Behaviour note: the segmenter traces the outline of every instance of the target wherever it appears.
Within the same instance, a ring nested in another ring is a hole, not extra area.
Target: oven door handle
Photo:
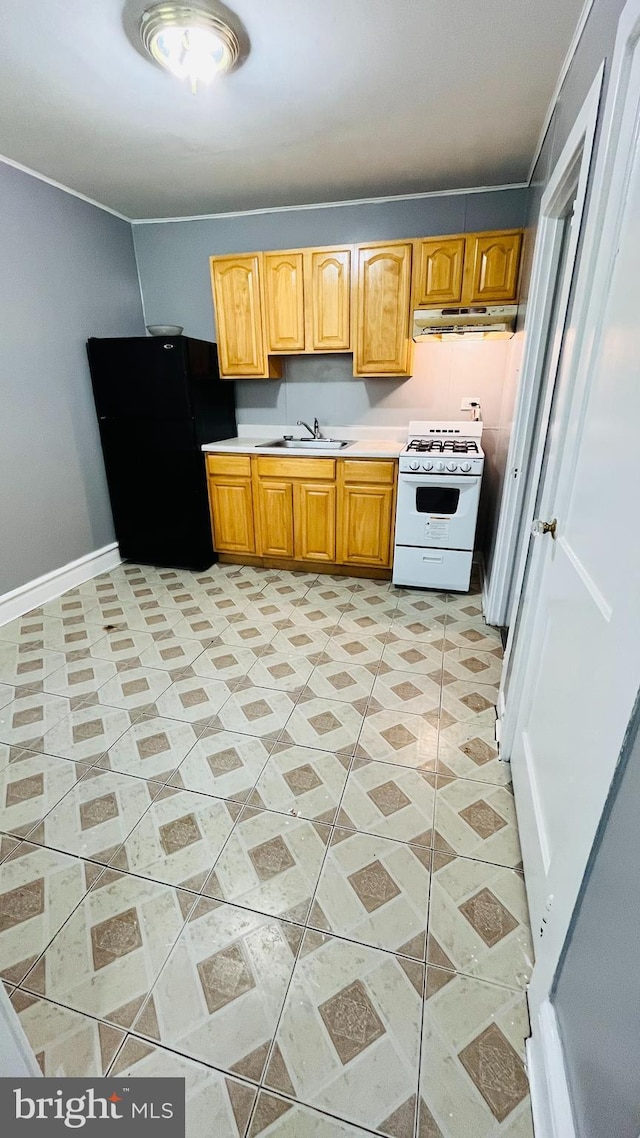
[[[412,486],[426,486],[433,485],[440,487],[445,485],[454,488],[458,488],[462,489],[474,486],[481,482],[481,475],[465,475],[458,477],[450,475],[424,473],[424,475],[408,474],[401,472],[399,478],[403,485]]]

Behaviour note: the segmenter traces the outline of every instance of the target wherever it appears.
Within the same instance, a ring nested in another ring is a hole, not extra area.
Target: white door
[[[622,17],[603,138],[607,144],[598,162],[593,209],[586,225],[596,232],[593,256],[585,256],[581,272],[588,275],[589,297],[581,344],[576,345],[570,400],[553,418],[538,515],[546,522],[557,518],[556,533],[535,538],[512,651],[513,667],[504,729],[512,765],[529,900],[536,943],[536,965],[529,994],[534,1016],[549,992],[640,680],[640,455],[637,440],[640,417],[640,147],[640,53],[636,39],[640,26],[640,0],[632,0]]]

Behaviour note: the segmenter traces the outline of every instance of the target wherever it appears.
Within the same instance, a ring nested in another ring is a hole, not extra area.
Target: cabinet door
[[[466,304],[484,304],[516,301],[522,236],[521,231],[482,233],[470,236],[467,240],[464,293],[463,299]]]
[[[256,553],[251,479],[247,477],[220,476],[208,479],[214,543],[215,549],[220,552]]]
[[[265,253],[263,258],[267,340],[267,350],[274,353],[303,352],[305,348],[304,292],[303,269],[303,251]]]
[[[354,375],[409,375],[411,365],[411,342],[409,338],[411,267],[412,245],[408,242],[382,246],[360,246],[358,250],[354,358]]]
[[[294,554],[293,487],[291,482],[257,478],[255,483],[257,500],[259,540],[259,553],[264,556],[285,557],[292,558]]]
[[[298,482],[294,486],[294,507],[295,559],[306,560],[336,562],[336,488],[335,483]]]
[[[211,258],[211,271],[216,320],[218,347],[221,375],[229,377],[264,377],[268,374],[262,321],[259,277],[260,259],[258,254],[232,257]]]
[[[311,250],[308,255],[307,324],[307,349],[313,351],[326,352],[349,351],[351,344],[350,319],[351,280],[351,249],[333,249]]]
[[[339,538],[338,559],[339,563],[388,568],[391,564],[394,488],[389,485],[363,484],[343,484],[340,493]]]
[[[414,284],[413,307],[441,306],[461,303],[465,246],[464,236],[451,238],[422,240],[416,243],[415,255],[416,259]]]

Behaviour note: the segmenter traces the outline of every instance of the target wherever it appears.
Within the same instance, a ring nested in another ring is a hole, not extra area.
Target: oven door
[[[481,476],[456,476],[455,475],[399,474],[395,545],[462,550],[473,550],[480,490]]]

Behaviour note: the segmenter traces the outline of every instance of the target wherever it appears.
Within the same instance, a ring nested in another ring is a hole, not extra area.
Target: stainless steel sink
[[[276,447],[289,449],[306,450],[338,450],[349,445],[349,440],[327,439],[319,439],[308,437],[306,438],[283,438],[268,442],[257,444],[260,447]]]

